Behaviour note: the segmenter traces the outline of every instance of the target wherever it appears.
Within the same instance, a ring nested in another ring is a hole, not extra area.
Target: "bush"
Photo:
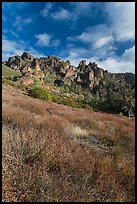
[[[52,96],[51,95],[44,87],[40,86],[31,86],[28,90],[28,94],[33,97],[36,98],[42,99],[43,100],[52,101]]]
[[[87,110],[93,111],[93,109],[90,105],[86,104],[82,104],[82,108],[86,109]]]
[[[14,84],[14,82],[10,80],[6,79],[2,79],[2,83],[5,83],[3,84],[13,86]]]
[[[123,116],[123,113],[121,112],[120,111],[119,116]]]
[[[8,79],[12,81],[16,80],[13,78],[15,78],[12,74]]]
[[[16,84],[16,87],[22,90],[22,91],[26,91],[28,87],[24,84]]]
[[[73,99],[68,98],[64,98],[63,100],[63,104],[67,106],[70,106],[76,108],[81,108],[81,103],[78,102]]]
[[[53,95],[52,96],[52,101],[59,104],[63,104],[63,100],[59,95],[55,94]]]

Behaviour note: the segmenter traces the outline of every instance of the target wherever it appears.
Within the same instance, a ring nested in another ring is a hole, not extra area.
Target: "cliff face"
[[[85,60],[81,61],[78,66],[78,67],[71,65],[69,60],[65,61],[65,62],[59,58],[53,56],[43,57],[37,59],[33,56],[26,52],[25,52],[21,55],[23,56],[18,56],[10,57],[7,62],[5,62],[6,65],[14,70],[20,71],[23,75],[24,76],[20,79],[20,83],[23,83],[27,85],[35,83],[33,82],[37,80],[39,80],[43,85],[46,81],[46,77],[48,76],[52,79],[52,83],[57,85],[64,84],[69,85],[73,82],[75,82],[91,89],[101,81],[107,72],[107,70],[105,70],[97,66],[95,62],[87,64]]]

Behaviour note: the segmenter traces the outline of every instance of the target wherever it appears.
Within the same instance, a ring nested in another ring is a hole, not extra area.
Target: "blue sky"
[[[94,61],[101,67],[111,72],[135,72],[135,2],[2,2],[2,55],[3,61],[7,60],[9,56],[20,55],[25,51],[26,51],[37,57],[52,55],[58,56],[64,60],[70,60],[71,64],[77,66],[80,60],[86,60],[87,62]]]

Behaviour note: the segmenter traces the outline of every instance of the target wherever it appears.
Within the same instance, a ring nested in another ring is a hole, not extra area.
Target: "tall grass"
[[[134,187],[135,183],[134,138],[134,121],[122,116],[120,117],[115,115],[91,112],[86,110],[72,108],[46,102],[23,95],[19,90],[11,89],[3,86],[2,129],[2,196],[3,202],[61,202],[65,201],[74,202],[120,202],[135,201],[135,191]],[[113,145],[109,146],[111,141]],[[105,149],[106,145],[109,151]]]

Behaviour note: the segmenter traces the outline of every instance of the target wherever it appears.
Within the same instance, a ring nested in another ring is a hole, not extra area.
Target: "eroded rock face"
[[[75,67],[74,66],[70,66],[69,70],[68,68],[65,75],[65,77],[70,77],[74,75]]]
[[[32,61],[36,58],[30,54],[26,52],[24,52],[21,57],[23,60],[28,61],[26,60]]]
[[[79,66],[78,66],[80,69],[80,71],[84,71],[86,67],[86,60],[82,60],[79,64]]]
[[[70,61],[68,59],[64,64],[64,69],[66,69],[64,70],[69,69],[70,65]]]
[[[50,73],[50,78],[52,77],[54,81],[56,80],[60,80],[60,82],[69,85],[74,81],[80,84],[84,84],[88,87],[91,88],[102,80],[107,71],[97,66],[98,65],[94,62],[90,62],[87,66],[86,61],[87,60],[82,60],[77,67],[71,65],[69,60],[65,61],[64,61],[57,57],[52,56],[44,57],[37,59],[33,56],[30,54],[26,52],[25,52],[21,55],[23,56],[18,56],[10,57],[7,62],[4,63],[8,66],[12,68],[12,69],[20,71],[23,75],[22,81],[26,84],[30,84],[37,80],[40,80],[43,84],[45,75],[47,78],[47,73]]]
[[[20,71],[20,70],[24,65],[25,67],[25,63],[20,56],[15,56],[13,57],[9,57],[8,61],[6,63],[7,66],[12,68],[14,70]]]

